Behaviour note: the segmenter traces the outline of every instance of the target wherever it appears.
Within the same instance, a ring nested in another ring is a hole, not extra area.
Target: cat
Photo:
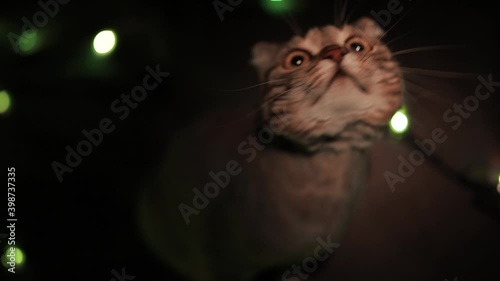
[[[261,132],[268,127],[266,142],[254,143],[256,149],[252,155],[245,154],[243,147],[227,152],[211,147],[208,140],[199,138],[189,130],[170,145],[168,161],[141,198],[139,220],[146,242],[155,253],[175,271],[191,280],[251,280],[263,271],[292,264],[310,255],[317,245],[317,238],[338,242],[366,181],[368,168],[366,151],[374,141],[382,137],[385,126],[402,104],[403,82],[401,71],[390,50],[379,39],[385,33],[374,20],[362,17],[354,23],[342,26],[327,26],[310,29],[305,35],[294,37],[286,43],[258,43],[253,47],[251,63],[255,68],[263,87],[258,124],[254,125],[254,132]],[[193,201],[193,187],[202,187],[203,180],[193,176],[197,170],[225,168],[228,160],[237,161],[240,173],[229,180],[231,184],[219,191],[204,208],[193,211],[190,215],[188,225],[179,203]],[[207,154],[199,161],[193,161],[204,144],[220,159],[222,153],[227,160],[209,163]]]

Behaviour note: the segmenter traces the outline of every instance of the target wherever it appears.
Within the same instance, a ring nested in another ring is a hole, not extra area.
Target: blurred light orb
[[[25,260],[24,253],[20,248],[16,246],[15,249],[14,254],[15,252],[15,261],[16,267],[21,266],[22,266]],[[8,255],[11,253],[10,248],[12,247],[8,246],[7,245],[5,252],[1,258],[2,263],[4,267],[9,268],[10,268],[10,265],[7,263],[10,262],[10,258]]]
[[[32,30],[27,30],[22,33],[17,42],[21,53],[27,54],[32,52],[35,48],[38,40],[38,34],[36,31]]]
[[[113,51],[116,45],[116,36],[114,32],[110,30],[106,30],[99,32],[95,37],[93,42],[93,46],[96,53],[101,54],[108,54],[112,51]]]
[[[11,102],[11,99],[9,94],[7,91],[3,90],[4,91],[0,91],[0,114],[4,114],[5,113],[9,110]]]
[[[297,5],[296,0],[261,0],[261,5],[263,9],[272,14],[279,14],[277,15],[285,14],[291,12],[295,9]]]
[[[400,110],[395,113],[390,122],[390,127],[393,132],[397,134],[402,134],[407,131],[407,130],[409,126],[409,120],[408,118],[402,110]]]
[[[497,190],[499,194],[500,192],[500,173],[498,177],[498,181]]]

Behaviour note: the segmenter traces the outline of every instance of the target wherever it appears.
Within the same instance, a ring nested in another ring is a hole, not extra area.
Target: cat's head
[[[338,150],[349,148],[367,148],[380,134],[380,128],[386,125],[392,116],[401,106],[403,86],[401,73],[397,62],[393,60],[391,51],[379,39],[384,31],[371,19],[363,18],[354,23],[342,27],[328,26],[310,29],[304,37],[298,36],[283,44],[267,43],[259,43],[254,46],[252,63],[256,68],[260,78],[266,84],[261,104],[265,125],[272,123],[278,119],[286,121],[277,133],[312,150],[324,147],[328,147]]]

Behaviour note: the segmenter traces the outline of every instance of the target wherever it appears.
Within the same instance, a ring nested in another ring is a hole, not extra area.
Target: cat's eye
[[[308,52],[300,50],[294,50],[287,55],[284,62],[284,67],[287,69],[291,69],[301,67],[307,65],[311,60],[311,56]]]
[[[368,42],[362,38],[358,37],[354,37],[354,38],[348,40],[345,45],[349,50],[349,51],[357,53],[365,53],[369,51],[370,50],[370,46]]]

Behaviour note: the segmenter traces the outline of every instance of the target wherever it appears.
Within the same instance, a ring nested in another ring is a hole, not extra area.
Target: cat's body
[[[401,104],[402,85],[399,70],[389,50],[377,40],[382,32],[372,21],[365,19],[341,29],[331,26],[312,30],[303,37],[296,37],[284,45],[260,44],[255,47],[253,62],[262,80],[269,82],[264,91],[261,120],[246,132],[254,135],[257,130],[268,127],[272,128],[274,142],[257,144],[256,155],[251,160],[239,149],[237,140],[227,142],[202,153],[200,147],[207,147],[206,141],[189,130],[169,147],[169,158],[162,172],[142,198],[140,219],[148,243],[161,258],[179,272],[195,280],[242,280],[264,270],[296,262],[311,254],[317,244],[317,238],[338,240],[367,175],[365,149],[380,136],[379,127],[384,125]],[[195,187],[203,192],[203,186],[212,179],[208,174],[212,171],[224,171],[230,161],[236,161],[240,172],[231,178],[231,183],[210,199],[207,206],[193,212],[181,207],[182,203],[192,205]],[[204,158],[199,162],[193,162],[200,153]],[[241,141],[247,139],[242,131]],[[278,139],[285,139],[286,146]],[[204,171],[206,176],[198,177]]]
[[[215,148],[209,156],[218,159],[218,164],[213,163],[176,165],[175,169],[196,173],[200,171],[223,171],[225,162],[236,160],[240,165],[242,172],[231,179],[231,184],[221,190],[218,196],[210,201],[207,207],[201,210],[199,215],[191,215],[189,225],[185,221],[178,208],[179,203],[183,202],[190,205],[194,195],[190,188],[197,188],[202,191],[205,184],[214,181],[208,176],[199,181],[183,180],[175,180],[163,183],[169,185],[186,185],[186,193],[182,194],[158,192],[147,193],[146,209],[141,219],[147,229],[148,239],[154,251],[183,274],[199,280],[239,280],[242,274],[256,274],[264,270],[287,265],[310,255],[318,244],[317,239],[320,238],[326,241],[337,242],[357,196],[363,188],[367,170],[367,161],[363,151],[350,150],[340,154],[332,153],[321,153],[312,155],[288,152],[274,147],[267,147],[249,162],[243,156],[237,154],[221,156],[222,147],[220,151]],[[188,147],[179,143],[172,148],[185,155],[185,160],[196,161],[197,151],[188,151]],[[168,176],[175,178],[185,176],[174,172]],[[157,209],[163,209],[164,213],[158,213]],[[160,225],[158,221],[169,222]]]

